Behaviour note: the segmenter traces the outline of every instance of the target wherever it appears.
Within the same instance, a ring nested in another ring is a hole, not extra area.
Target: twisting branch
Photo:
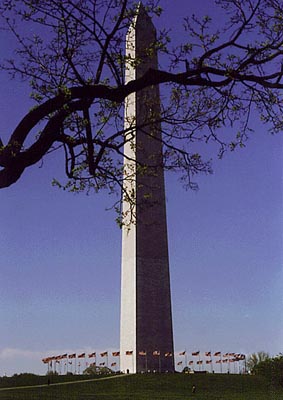
[[[126,97],[152,86],[159,86],[163,97],[162,112],[158,117],[151,117],[150,123],[162,122],[165,167],[170,170],[181,171],[189,186],[196,188],[192,178],[195,173],[210,173],[210,162],[202,160],[201,155],[193,149],[195,144],[214,142],[218,147],[218,154],[220,158],[228,148],[232,150],[243,145],[250,131],[250,117],[256,115],[275,132],[282,130],[283,96],[283,6],[279,0],[216,0],[227,14],[228,22],[221,27],[213,28],[211,18],[185,18],[184,43],[171,44],[166,32],[162,32],[156,42],[148,50],[148,55],[160,49],[165,55],[159,69],[149,69],[139,78],[124,84],[122,75],[130,62],[133,67],[142,60],[130,60],[125,51],[125,36],[131,20],[136,12],[136,3],[132,0],[95,2],[88,0],[72,1],[47,0],[43,2],[27,0],[11,0],[0,4],[0,14],[19,42],[20,48],[15,59],[4,62],[1,66],[13,76],[31,80],[32,96],[37,104],[19,123],[12,132],[6,134],[0,142],[0,187],[6,187],[16,182],[27,167],[34,164],[47,154],[63,148],[68,188],[82,190],[107,188],[112,192],[115,185],[121,189],[123,178],[122,167],[123,145],[130,140],[136,127],[134,120],[128,132],[123,127],[123,104]],[[25,37],[17,30],[17,21],[23,33],[25,20],[28,24],[35,23],[41,28],[35,37]],[[157,0],[145,0],[145,6],[152,15],[161,15]],[[224,127],[236,132],[232,138],[223,134]],[[45,127],[39,132],[39,124]]]

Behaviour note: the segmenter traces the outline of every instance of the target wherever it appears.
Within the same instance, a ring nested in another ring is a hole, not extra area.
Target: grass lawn
[[[164,374],[160,375],[127,375],[83,381],[54,383],[49,386],[43,385],[17,388],[0,388],[0,399],[31,400],[104,400],[179,400],[183,399],[206,400],[283,400],[283,388],[272,386],[266,382],[263,378],[255,376],[251,376],[211,374],[206,375]],[[191,390],[193,383],[196,387],[196,393],[192,394]]]

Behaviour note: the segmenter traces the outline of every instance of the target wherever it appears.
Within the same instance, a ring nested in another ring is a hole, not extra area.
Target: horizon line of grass
[[[187,374],[128,374],[96,378],[95,377],[85,380],[77,380],[75,385],[70,382],[64,382],[60,386],[59,382],[49,385],[32,386],[24,389],[16,388],[13,390],[0,391],[0,400],[83,400],[87,399],[92,400],[176,400],[186,400],[190,399],[199,400],[282,400],[283,396],[283,388],[274,386],[261,377],[256,376],[232,374],[228,375],[224,374],[191,375]],[[192,395],[192,384],[196,385],[196,393]],[[121,376],[126,379],[110,379]]]

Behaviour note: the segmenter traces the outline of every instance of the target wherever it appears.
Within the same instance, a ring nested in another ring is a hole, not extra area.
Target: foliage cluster
[[[254,372],[256,375],[260,375],[265,377],[270,382],[283,386],[283,354],[279,354],[278,356],[272,358],[268,358],[258,363],[254,368]]]
[[[115,372],[111,369],[105,366],[102,367],[94,365],[89,365],[83,372],[83,374],[88,375],[94,376],[101,375],[108,375],[115,374]]]
[[[264,361],[270,358],[269,354],[268,353],[263,351],[260,351],[256,353],[252,353],[248,358],[247,363],[247,367],[249,372],[253,373],[256,366],[263,361]]]

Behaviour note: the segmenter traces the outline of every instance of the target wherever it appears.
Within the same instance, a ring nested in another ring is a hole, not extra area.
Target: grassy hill
[[[227,375],[214,374],[202,375],[168,374],[157,375],[124,375],[94,379],[89,378],[85,381],[78,381],[66,382],[66,377],[57,377],[58,381],[47,386],[46,381],[47,377],[36,377],[34,383],[38,386],[0,388],[0,399],[11,400],[32,400],[36,399],[45,400],[145,400],[183,400],[187,399],[202,400],[283,400],[283,388],[270,385],[265,379],[255,376]],[[191,390],[193,383],[196,387],[196,393],[192,394]],[[79,377],[68,377],[68,379],[76,379]],[[30,379],[28,384],[32,385]],[[24,382],[20,381],[22,386]],[[15,378],[13,384],[15,386]]]

